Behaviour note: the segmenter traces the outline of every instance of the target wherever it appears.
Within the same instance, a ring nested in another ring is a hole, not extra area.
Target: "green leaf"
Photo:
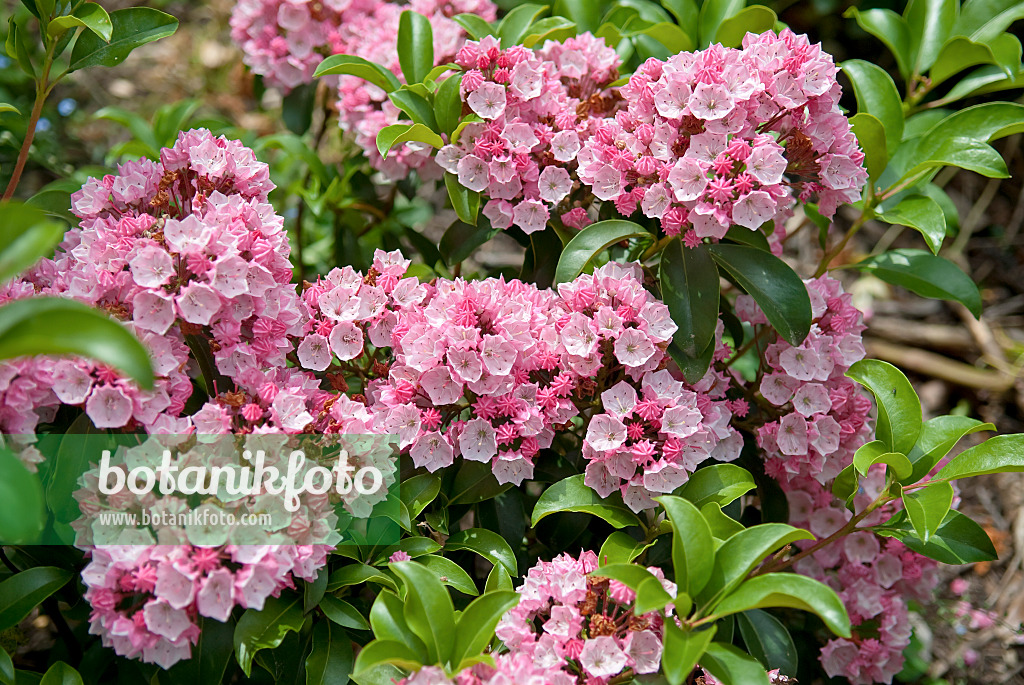
[[[15,669],[11,658],[5,649],[0,648],[0,682],[4,685],[15,685]]]
[[[913,469],[911,462],[903,453],[888,451],[889,447],[881,440],[875,440],[859,447],[854,456],[853,466],[862,475],[866,475],[871,467],[876,464],[886,464],[894,475],[896,479],[901,481],[910,477]]]
[[[849,119],[851,126],[865,155],[865,164],[869,174],[869,179],[872,183],[882,174],[888,163],[888,157],[885,128],[880,120],[875,116],[866,112],[860,112]]]
[[[440,582],[465,594],[476,596],[479,592],[472,579],[466,571],[449,559],[433,554],[427,554],[417,558],[416,561],[431,571]]]
[[[58,37],[70,28],[83,27],[87,28],[104,41],[111,41],[113,25],[107,12],[98,4],[91,2],[86,2],[75,9],[72,15],[61,16],[54,19],[47,24],[47,33],[52,37]]]
[[[433,42],[432,28],[428,18],[411,10],[404,10],[400,17],[397,41],[399,63],[406,82],[410,84],[422,82],[434,65]]]
[[[576,24],[580,33],[596,31],[601,22],[601,4],[592,0],[556,0],[551,14],[570,18]]]
[[[473,528],[456,532],[447,539],[444,546],[446,550],[467,550],[475,552],[489,561],[493,564],[500,564],[505,566],[510,575],[518,575],[516,559],[514,553],[506,540],[496,533],[483,528]]]
[[[445,262],[449,267],[462,262],[470,256],[476,249],[490,240],[502,230],[493,228],[486,222],[479,222],[479,225],[474,225],[460,221],[456,221],[446,230],[439,243],[438,248],[441,255]]]
[[[396,592],[398,587],[394,580],[380,570],[365,564],[357,563],[344,566],[330,574],[327,591],[331,592],[340,588],[370,582],[386,587]]]
[[[382,157],[386,158],[389,151],[397,145],[412,141],[425,143],[436,148],[443,147],[444,143],[443,139],[428,127],[418,123],[411,124],[396,124],[387,126],[378,132],[376,140],[377,147]]]
[[[995,473],[1024,471],[1024,434],[996,436],[964,451],[948,462],[938,473],[936,478],[950,480]]]
[[[5,45],[6,52],[11,59],[17,61],[22,71],[34,79],[35,77],[35,70],[31,58],[31,54],[26,39],[26,30],[16,22],[16,17],[12,14],[9,20],[9,30]]]
[[[771,324],[786,341],[795,346],[800,345],[809,333],[812,315],[810,301],[805,285],[796,273],[781,259],[752,247],[719,243],[715,245],[709,245],[708,249],[715,260],[737,283],[753,297]]]
[[[427,473],[419,475],[403,480],[400,487],[400,499],[405,503],[409,510],[410,517],[415,518],[422,512],[424,508],[434,500],[440,492],[441,478],[437,475]]]
[[[485,582],[485,592],[489,593],[500,590],[513,590],[513,584],[510,576],[506,568],[503,564],[495,564],[492,568]]]
[[[752,609],[736,615],[737,624],[748,652],[760,661],[767,670],[777,669],[783,674],[797,674],[798,660],[796,647],[788,630],[783,623],[772,615],[760,609]]]
[[[459,183],[457,176],[449,172],[445,172],[445,185],[453,207],[460,221],[466,225],[477,226],[480,204],[480,192],[470,190]]]
[[[897,205],[881,214],[879,218],[889,223],[907,226],[913,228],[921,233],[933,254],[937,254],[941,246],[946,233],[945,215],[937,203],[930,197],[915,194],[906,197]]]
[[[435,132],[439,131],[433,107],[426,98],[405,86],[388,94],[389,98],[394,105],[409,116],[414,123],[421,124]]]
[[[45,673],[40,681],[39,685],[83,685],[83,679],[77,670],[62,661],[58,661],[51,666]]]
[[[178,27],[178,20],[170,15],[155,9],[144,7],[134,7],[111,12],[109,16],[112,26],[109,42],[94,33],[83,33],[75,43],[70,59],[69,72],[95,66],[111,67],[120,64],[133,50],[147,43],[172,35]]]
[[[848,8],[843,16],[849,18],[854,18],[861,28],[884,43],[896,59],[899,71],[904,80],[908,79],[910,75],[911,54],[909,30],[903,17],[889,9],[870,9],[862,11],[855,7]]]
[[[671,13],[679,26],[684,27],[692,31],[697,29],[699,18],[699,10],[698,3],[694,0],[661,0],[661,5]]]
[[[994,65],[980,67],[957,81],[942,100],[951,102],[968,97],[1006,90],[1024,88],[1024,65],[1018,65],[1017,74],[1014,78],[1008,78],[1002,68]]]
[[[976,172],[990,178],[1005,178],[1009,177],[1006,165],[1000,154],[988,144],[965,137],[957,137],[946,140],[930,152],[925,159],[919,162],[903,176],[910,177],[928,169],[949,165]]]
[[[735,15],[745,7],[745,0],[704,0],[699,13],[698,22],[698,29],[699,47],[703,49],[709,46],[714,40],[718,33],[719,29],[726,19]]]
[[[964,3],[959,17],[954,29],[956,33],[970,36],[978,40],[991,38],[1006,30],[1015,21],[1024,17],[1024,6],[1015,0],[969,0]]]
[[[718,28],[713,42],[720,43],[726,47],[739,48],[747,32],[758,34],[762,33],[773,28],[777,20],[775,12],[762,5],[753,5],[742,9],[732,16],[722,21]]]
[[[305,661],[305,685],[330,685],[347,682],[354,666],[352,643],[345,631],[323,620],[314,626],[312,638],[312,649]]]
[[[905,288],[921,296],[935,299],[960,301],[976,318],[981,316],[982,304],[980,294],[974,281],[954,263],[923,250],[901,248],[866,258],[852,266],[859,270],[871,273],[882,280]]]
[[[995,431],[996,427],[990,423],[984,423],[975,419],[963,416],[939,416],[924,422],[916,444],[907,456],[914,466],[912,475],[908,482],[917,482],[924,478],[941,459],[966,435],[982,431]]]
[[[591,260],[616,243],[633,238],[652,238],[651,234],[639,225],[632,222],[620,220],[606,220],[589,225],[577,233],[564,248],[558,262],[555,274],[555,284],[572,281],[584,271]]]
[[[603,566],[611,564],[629,564],[653,544],[638,541],[623,531],[614,531],[607,537],[602,545],[598,554],[599,564]]]
[[[647,580],[653,579],[657,581],[657,578],[646,568],[637,564],[627,563],[618,563],[600,567],[591,573],[592,576],[612,579],[622,583],[634,591]]]
[[[704,655],[700,660],[700,665],[709,672],[723,685],[769,685],[770,681],[765,670],[757,660],[732,645],[719,642],[714,642],[708,645]]]
[[[461,614],[455,627],[454,642],[451,663],[456,669],[464,660],[480,655],[493,639],[496,626],[500,619],[520,601],[520,594],[509,590],[487,592],[473,600]]]
[[[686,249],[679,238],[675,238],[668,243],[663,252],[659,270],[659,277],[663,300],[668,307],[673,321],[679,326],[674,336],[675,343],[688,357],[695,358],[713,341],[718,322],[719,300],[719,276],[717,266],[704,245]]]
[[[846,375],[864,386],[875,395],[878,412],[876,436],[891,451],[905,454],[909,452],[916,442],[921,429],[922,419],[920,400],[906,376],[889,362],[867,359],[856,362],[851,366]]]
[[[461,118],[463,104],[461,99],[460,90],[462,79],[462,74],[455,74],[445,79],[439,86],[435,94],[434,109],[435,118],[440,131],[450,136],[458,125]]]
[[[639,524],[639,518],[622,503],[621,497],[614,492],[609,498],[602,498],[594,491],[584,484],[584,475],[580,474],[565,479],[550,486],[541,494],[532,513],[531,526],[536,527],[537,523],[548,515],[560,512],[582,512],[602,518],[617,529]]]
[[[707,522],[713,537],[718,540],[726,540],[745,529],[743,525],[723,512],[721,506],[714,502],[709,502],[700,509],[701,514]]]
[[[404,616],[404,602],[395,594],[387,590],[381,590],[375,599],[371,608],[369,620],[375,637],[379,640],[392,640],[407,645],[419,661],[424,661],[428,659],[426,646],[420,638],[415,635],[409,627]]]
[[[455,630],[454,608],[448,592],[432,570],[415,561],[392,562],[391,567],[404,583],[406,593],[404,615],[409,628],[425,643],[431,663],[448,663],[454,645],[451,638]]]
[[[357,656],[353,670],[355,680],[359,681],[358,676],[369,671],[380,664],[390,664],[408,670],[418,670],[424,663],[406,644],[392,640],[383,640],[377,639],[364,646]],[[392,682],[386,679],[381,682]]]
[[[715,556],[715,549],[711,531],[706,520],[694,504],[684,498],[667,495],[656,498],[663,506],[674,530],[672,541],[672,559],[675,575],[675,580],[681,591],[695,598],[707,584],[711,577]]]
[[[767,523],[750,527],[726,540],[716,553],[710,579],[698,598],[701,603],[713,609],[717,601],[729,595],[758,564],[774,551],[798,540],[815,539],[808,531],[780,523]]]
[[[470,37],[475,40],[479,40],[488,35],[496,35],[495,29],[482,18],[474,14],[465,13],[456,15],[452,19],[463,28]]]
[[[52,254],[55,246],[62,240],[66,227],[64,223],[51,220],[43,210],[16,202],[0,202],[0,222],[5,227],[0,239],[0,283],[9,280],[30,267],[42,258]]]
[[[882,123],[886,132],[887,150],[890,155],[894,152],[902,137],[904,118],[901,99],[894,83],[888,73],[878,66],[862,60],[848,60],[842,64],[842,68],[852,82],[858,104],[858,112],[865,112],[874,116]]]
[[[333,55],[326,58],[316,69],[313,75],[314,78],[330,75],[352,75],[363,79],[389,93],[401,87],[401,83],[391,71],[378,64],[353,55]]]
[[[358,630],[369,630],[370,626],[360,612],[348,602],[331,595],[325,595],[318,605],[328,619],[341,626]]]
[[[1024,105],[1006,102],[992,102],[965,108],[946,117],[935,124],[922,136],[916,152],[921,158],[926,159],[950,140],[956,138],[967,138],[989,143],[995,140],[1024,130]]]
[[[497,32],[503,50],[519,43],[527,30],[548,7],[529,3],[518,4],[508,12],[498,25]]]
[[[38,297],[10,302],[0,307],[0,359],[8,359],[20,356],[50,354],[58,355],[67,354],[91,358],[112,366],[133,379],[143,388],[152,388],[154,377],[147,349],[125,328],[104,314],[78,302],[61,298]]]
[[[579,31],[575,23],[561,16],[552,16],[537,21],[530,26],[520,41],[521,45],[528,48],[533,48],[549,40],[556,41],[563,41],[568,38],[577,35]]]
[[[268,596],[262,610],[247,609],[239,620],[234,633],[234,646],[236,659],[247,677],[251,674],[253,658],[259,650],[267,648],[273,649],[281,644],[289,631],[298,632],[301,628],[303,621],[302,599],[295,595],[275,598]]]
[[[971,66],[992,64],[997,66],[1005,77],[1011,78],[1017,75],[1015,69],[1020,60],[1020,43],[1012,36],[1006,34],[989,42],[978,42],[962,36],[951,38],[943,47],[930,73],[930,78],[937,85]]]
[[[954,494],[952,486],[947,482],[939,482],[921,489],[902,493],[904,507],[917,534],[923,542],[927,543],[932,535],[942,523],[950,508]]]
[[[664,625],[664,642],[661,662],[666,680],[672,685],[681,685],[692,672],[698,661],[702,658],[715,635],[717,628],[713,625],[708,629],[697,631],[683,630],[672,620],[665,620]]]
[[[911,0],[903,13],[909,30],[910,42],[910,53],[913,57],[914,73],[923,74],[934,64],[944,43],[950,35],[958,12],[957,0]]]
[[[874,531],[880,535],[896,538],[913,551],[945,564],[961,564],[995,560],[998,556],[985,530],[974,521],[952,509],[926,544],[918,537],[904,510],[900,512],[892,520],[881,526],[875,527]]]
[[[819,581],[793,573],[769,573],[751,578],[743,582],[720,602],[715,609],[716,614],[730,614],[749,610],[778,607],[793,608],[811,612],[820,617],[831,631],[842,637],[850,637],[850,621],[843,603],[834,590]]]
[[[724,463],[712,465],[700,468],[691,475],[687,482],[677,490],[676,494],[690,501],[699,509],[708,503],[713,502],[723,507],[756,487],[753,477],[747,470],[733,464]]]
[[[669,604],[673,603],[674,599],[664,588],[660,580],[653,576],[641,583],[636,589],[636,595],[633,609],[636,615],[640,616],[655,611],[660,613]]]
[[[34,608],[66,584],[74,575],[65,569],[47,566],[38,566],[16,573],[0,583],[0,632],[20,623]]]
[[[20,115],[22,113],[16,107],[8,103],[4,102],[0,102],[0,113],[5,113],[12,112]]]

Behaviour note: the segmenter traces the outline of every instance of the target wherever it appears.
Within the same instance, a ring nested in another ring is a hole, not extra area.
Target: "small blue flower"
[[[48,119],[44,118],[40,118],[37,123],[36,128],[36,132],[40,133],[48,131],[52,128],[52,124]]]
[[[77,102],[71,98],[65,98],[58,103],[57,108],[60,115],[65,117],[74,112],[77,107]]]
[[[0,55],[0,69],[6,68],[10,66],[11,62],[10,58],[4,55]]]

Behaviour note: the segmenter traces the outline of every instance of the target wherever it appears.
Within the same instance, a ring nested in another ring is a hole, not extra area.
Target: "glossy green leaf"
[[[454,74],[441,82],[435,95],[434,106],[435,117],[439,131],[450,136],[458,125],[461,118],[463,104],[461,99],[460,90],[462,79],[462,74]]]
[[[247,609],[239,620],[234,632],[234,647],[237,661],[247,677],[251,674],[253,658],[259,650],[276,648],[282,643],[289,631],[298,632],[301,628],[304,617],[301,597],[294,596],[268,597],[261,610]]]
[[[912,475],[908,482],[917,482],[924,478],[941,459],[966,435],[982,431],[995,431],[996,427],[990,423],[985,423],[969,417],[952,415],[936,417],[924,422],[916,444],[908,456],[914,467]]]
[[[969,0],[963,3],[962,10],[954,28],[955,32],[964,35],[968,35],[978,40],[989,39],[1003,32],[1015,21],[1024,17],[1024,7],[1016,0]]]
[[[945,166],[954,166],[978,173],[991,178],[1005,178],[1009,176],[1005,162],[997,151],[988,144],[965,137],[957,137],[946,140],[927,154],[926,158],[917,163],[905,176],[912,176],[930,168]]]
[[[52,219],[42,210],[31,206],[15,202],[0,203],[0,221],[5,229],[0,238],[0,282],[7,281],[33,265],[42,258],[53,254],[54,247],[60,242],[66,229],[66,225]]]
[[[601,566],[590,574],[596,577],[612,579],[622,583],[634,591],[647,580],[653,579],[657,581],[657,578],[646,568],[637,564],[627,563],[618,563]]]
[[[353,670],[354,660],[352,642],[344,630],[327,622],[319,622],[314,626],[312,638],[312,649],[305,661],[305,685],[332,685],[346,682]]]
[[[653,544],[638,541],[628,534],[622,531],[613,531],[605,540],[600,549],[598,556],[599,564],[603,566],[611,564],[629,564]]]
[[[104,41],[111,40],[113,27],[110,17],[106,11],[99,5],[93,2],[85,2],[74,10],[73,14],[54,18],[47,26],[47,33],[52,37],[58,37],[68,30],[73,28],[82,27],[87,28]]]
[[[12,659],[4,648],[0,648],[0,682],[3,685],[15,685],[15,670]]]
[[[576,24],[580,32],[595,32],[601,23],[601,8],[600,3],[589,0],[556,0],[553,7],[552,14],[567,17]]]
[[[765,670],[757,660],[732,645],[719,642],[713,642],[707,646],[705,653],[700,660],[700,665],[709,672],[723,685],[769,685],[770,681]]]
[[[8,303],[0,307],[0,359],[8,359],[21,356],[46,354],[83,356],[100,361],[117,369],[133,379],[143,388],[152,388],[154,375],[147,350],[126,328],[104,314],[81,303],[63,298],[37,297]]]
[[[530,48],[543,45],[546,41],[550,40],[559,42],[576,35],[579,31],[576,24],[568,19],[558,16],[551,16],[535,22],[529,27],[519,43],[525,47]]]
[[[406,593],[404,615],[409,628],[425,643],[430,661],[443,664],[449,660],[453,646],[451,637],[455,630],[454,608],[448,592],[433,570],[412,561],[392,562],[391,567],[403,581]]]
[[[408,142],[421,142],[436,148],[441,148],[444,144],[443,139],[428,127],[418,123],[411,124],[398,124],[390,125],[380,130],[377,135],[376,142],[377,147],[382,157],[386,158],[390,150],[396,146]]]
[[[638,616],[653,612],[661,612],[668,605],[672,603],[674,599],[664,588],[660,580],[655,577],[652,577],[643,581],[636,589],[636,595],[633,609]]]
[[[465,13],[456,15],[451,18],[464,29],[469,36],[475,40],[479,40],[488,35],[496,35],[495,29],[487,22],[479,16],[474,14]]]
[[[22,71],[34,79],[36,75],[27,39],[28,34],[22,25],[21,27],[16,20],[16,16],[12,14],[9,20],[9,29],[5,47],[8,57],[17,62]]]
[[[954,263],[923,250],[900,248],[867,258],[853,265],[859,270],[871,273],[882,280],[905,288],[921,296],[935,299],[960,301],[976,317],[980,317],[982,308],[980,293],[974,281]]]
[[[464,569],[450,560],[439,555],[427,554],[417,558],[416,561],[431,571],[443,584],[453,588],[464,594],[475,596],[480,594],[472,579]]]
[[[870,468],[876,464],[886,464],[897,480],[908,479],[913,470],[911,462],[903,453],[888,451],[890,447],[881,440],[875,440],[859,447],[855,454],[853,465],[861,475],[867,475]]]
[[[703,656],[715,635],[717,629],[713,625],[708,629],[696,631],[684,630],[677,626],[674,621],[664,621],[664,642],[661,663],[665,678],[672,685],[681,685],[691,673],[698,662]]]
[[[71,53],[69,71],[76,71],[86,67],[101,66],[112,67],[121,63],[134,50],[142,45],[172,35],[177,29],[179,21],[170,15],[155,9],[144,7],[134,7],[110,12],[109,18],[112,25],[109,42],[92,32],[84,33],[78,38]]]
[[[609,498],[602,498],[593,490],[584,483],[585,475],[579,474],[553,484],[542,493],[536,504],[531,517],[531,526],[535,527],[540,520],[549,515],[560,512],[582,512],[602,518],[616,528],[639,524],[639,518],[623,504],[621,497],[614,493]]]
[[[735,15],[745,7],[745,0],[704,0],[700,9],[698,20],[698,29],[699,47],[703,49],[712,43],[717,35],[720,27],[726,19]]]
[[[842,68],[852,82],[858,103],[858,112],[865,112],[874,116],[882,123],[886,132],[887,150],[890,155],[894,152],[902,137],[904,118],[901,98],[890,76],[882,68],[862,60],[849,60],[843,63]]]
[[[509,574],[514,576],[518,574],[516,559],[511,547],[507,541],[495,532],[482,528],[473,528],[456,532],[447,539],[444,546],[445,550],[467,550],[475,552],[492,563],[504,565]]]
[[[37,566],[17,573],[0,583],[0,632],[19,623],[37,606],[72,579],[72,573],[64,569],[46,566]]]
[[[711,576],[715,557],[715,550],[710,527],[696,506],[689,501],[680,497],[668,495],[656,498],[664,508],[674,530],[672,541],[672,559],[675,575],[675,580],[680,590],[692,597],[697,597],[707,584]]]
[[[348,602],[332,595],[325,595],[319,603],[320,608],[328,619],[341,626],[358,630],[369,630],[370,626],[360,612]]]
[[[707,248],[716,262],[745,290],[752,296],[776,331],[787,341],[796,346],[801,344],[810,330],[811,316],[810,300],[805,285],[798,275],[781,259],[752,247],[720,243]]]
[[[0,102],[0,114],[12,112],[20,115],[21,114],[17,107],[8,103],[4,102]]]
[[[841,471],[833,481],[831,489],[832,493],[839,499],[845,502],[847,509],[852,511],[854,498],[859,491],[858,475],[854,465],[850,464]]]
[[[503,564],[496,564],[491,569],[485,582],[485,592],[492,592],[500,590],[513,590],[513,585],[511,577],[506,568]]]
[[[388,664],[408,670],[418,670],[424,663],[406,644],[392,640],[383,640],[377,639],[364,646],[357,656],[353,670],[353,677],[357,682],[361,680],[358,676],[367,672],[381,664]],[[382,682],[390,682],[386,680]]]
[[[865,359],[855,363],[851,366],[846,375],[870,390],[875,396],[878,413],[876,436],[890,451],[906,454],[910,451],[916,442],[921,429],[922,417],[920,401],[915,390],[903,373],[891,364],[878,360]]]
[[[960,137],[989,143],[995,140],[1024,130],[1024,105],[1007,102],[991,102],[962,109],[942,119],[924,134],[916,152],[921,158],[925,159],[952,139]]]
[[[456,221],[446,230],[439,243],[438,249],[446,264],[450,266],[460,263],[469,257],[476,249],[496,236],[502,230],[493,228],[487,222],[480,222],[480,225],[473,225],[460,221]]]
[[[564,248],[556,269],[555,284],[571,281],[583,272],[592,259],[616,243],[633,238],[651,238],[651,234],[639,225],[632,222],[620,220],[606,220],[589,225],[577,233]]]
[[[326,591],[331,592],[340,588],[370,582],[397,591],[398,587],[394,579],[384,574],[381,570],[365,564],[357,563],[344,566],[330,574]]]
[[[391,92],[388,96],[392,103],[408,116],[414,123],[421,124],[435,132],[439,131],[433,107],[424,96],[404,86],[400,89]]]
[[[879,218],[889,223],[911,227],[920,232],[933,253],[937,254],[941,246],[946,233],[945,215],[937,203],[929,197],[915,194],[906,197],[894,207],[879,215]]]
[[[711,501],[723,507],[756,487],[753,477],[747,470],[734,464],[724,463],[703,467],[693,472],[687,482],[674,493],[692,502],[699,509]]]
[[[440,492],[441,479],[438,475],[426,473],[414,476],[401,482],[400,491],[401,500],[405,503],[409,510],[410,517],[415,518],[422,512],[424,508],[434,500]]]
[[[314,78],[330,75],[352,75],[363,79],[389,93],[401,87],[401,83],[391,71],[380,65],[352,55],[332,55],[324,60],[316,69],[313,75]]]
[[[889,9],[874,9],[860,10],[854,6],[845,11],[843,16],[854,19],[861,28],[884,43],[896,59],[900,74],[906,80],[910,75],[911,54],[909,30],[903,17]]]
[[[796,647],[788,630],[782,622],[771,614],[760,609],[752,609],[736,615],[737,626],[749,653],[760,661],[767,670],[777,669],[783,674],[797,673],[798,659]]]
[[[947,482],[939,482],[918,490],[908,491],[904,490],[902,497],[904,508],[918,536],[923,542],[927,543],[932,535],[942,523],[950,508],[954,494],[952,486]]]
[[[956,84],[950,89],[943,99],[950,102],[968,97],[1006,90],[1024,88],[1024,64],[1018,65],[1017,74],[1014,78],[1008,78],[1004,70],[1000,67],[995,65],[983,66],[973,71],[969,74],[957,80]]]
[[[456,625],[451,663],[456,667],[466,659],[474,657],[483,652],[493,639],[496,626],[500,619],[520,601],[520,595],[514,591],[504,590],[488,592],[473,600],[461,614]]]
[[[910,35],[910,53],[914,59],[914,73],[921,74],[926,72],[935,62],[943,45],[951,34],[958,10],[957,0],[910,0],[904,13]]]
[[[724,513],[721,506],[714,502],[709,502],[700,508],[700,512],[707,522],[713,537],[717,540],[725,541],[737,533],[743,531],[744,527],[741,523]]]
[[[738,613],[747,610],[779,607],[794,608],[811,612],[820,617],[831,631],[842,637],[850,637],[850,621],[843,602],[830,587],[812,578],[792,573],[769,573],[751,578],[743,582],[720,602],[715,609],[716,614]]]
[[[518,4],[508,12],[498,25],[497,34],[500,40],[501,46],[504,50],[517,44],[526,33],[528,29],[549,6],[526,3]]]
[[[755,567],[774,551],[798,540],[815,539],[808,531],[780,523],[767,523],[751,527],[731,537],[723,543],[715,555],[713,568],[710,579],[698,597],[699,603],[713,608],[716,603],[731,593]]]
[[[78,671],[63,661],[59,661],[50,666],[40,681],[39,685],[83,685],[83,680]]]
[[[421,83],[434,65],[433,42],[432,28],[428,18],[411,10],[404,10],[400,17],[397,41],[399,63],[407,84]]]
[[[479,192],[470,190],[459,183],[457,176],[449,172],[445,172],[445,185],[453,207],[460,221],[466,225],[476,226],[478,222],[478,215],[481,201]]]
[[[696,0],[661,0],[661,5],[671,13],[675,19],[677,24],[692,33],[697,30],[699,22],[699,6]]]
[[[1006,78],[1014,77],[1017,73],[1013,70],[1020,63],[1020,42],[1008,33],[988,42],[978,42],[962,36],[951,38],[943,47],[929,75],[935,84],[940,84],[962,71],[973,66],[984,65],[996,65]]]
[[[409,628],[404,616],[404,602],[395,594],[387,590],[383,590],[378,593],[371,608],[369,618],[375,638],[379,640],[392,640],[407,645],[420,661],[428,660],[426,644]]]
[[[945,564],[961,564],[995,560],[998,556],[992,543],[984,529],[971,519],[952,509],[926,544],[917,535],[905,512],[901,511],[890,521],[873,529],[880,535],[896,538],[913,551]]]
[[[949,461],[937,474],[937,478],[951,480],[995,473],[1024,471],[1024,434],[994,436],[980,444],[967,449]]]
[[[850,118],[850,124],[865,155],[865,165],[869,173],[869,178],[872,183],[882,174],[888,163],[888,157],[885,128],[880,120],[875,116],[866,112],[861,112]]]
[[[758,34],[774,28],[777,18],[776,13],[769,8],[762,5],[751,5],[740,10],[735,14],[721,22],[719,26],[713,42],[720,43],[726,47],[739,48],[747,32]]]
[[[678,327],[674,337],[675,342],[687,356],[696,357],[710,344],[714,337],[718,321],[719,299],[719,274],[715,262],[704,245],[687,249],[678,238],[668,243],[662,254],[659,272],[662,297]]]

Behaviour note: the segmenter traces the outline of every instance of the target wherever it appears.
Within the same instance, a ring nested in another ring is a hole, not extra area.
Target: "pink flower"
[[[297,351],[299,361],[302,367],[316,371],[322,371],[328,368],[332,362],[331,345],[326,337],[317,333],[311,333],[305,337],[299,345]]]
[[[132,402],[121,388],[109,385],[104,385],[94,389],[85,404],[85,410],[94,425],[98,428],[118,428],[127,424],[132,414]]]
[[[148,245],[137,253],[130,262],[133,278],[139,286],[154,288],[159,287],[167,283],[174,274],[174,267],[170,255],[164,250],[155,245]]]
[[[352,322],[343,321],[336,324],[331,331],[329,339],[330,350],[342,361],[352,360],[361,356],[364,350],[364,338],[362,329]]]
[[[474,112],[485,119],[495,119],[503,113],[506,103],[505,88],[497,84],[486,82],[470,94],[466,101]]]
[[[586,443],[596,450],[604,452],[617,449],[626,441],[626,429],[624,424],[618,419],[608,414],[600,414],[591,419],[587,430]]]
[[[655,354],[655,348],[649,337],[638,329],[626,329],[616,340],[614,344],[614,350],[616,358],[627,367],[641,367]]]
[[[611,636],[602,636],[586,640],[579,658],[582,665],[588,674],[597,677],[607,677],[619,674],[626,665],[628,660],[626,655]]]

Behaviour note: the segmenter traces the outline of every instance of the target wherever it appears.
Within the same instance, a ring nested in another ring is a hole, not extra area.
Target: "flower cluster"
[[[464,69],[460,92],[467,107],[482,120],[466,126],[458,140],[440,150],[436,161],[446,170],[457,175],[461,184],[490,198],[482,211],[496,228],[507,228],[514,224],[527,233],[543,229],[553,208],[561,207],[568,214],[570,193],[574,190],[575,157],[599,120],[613,109],[616,100],[608,87],[617,77],[618,55],[601,40],[587,33],[557,43],[549,40],[536,52],[517,45],[502,51],[496,38],[490,36],[478,42],[470,41],[459,51],[455,62]],[[576,211],[567,221],[580,227],[586,216]]]
[[[506,227],[513,223],[530,232],[544,227],[551,206],[558,205],[579,182],[599,201],[613,203],[618,214],[629,217],[639,209],[646,217],[657,218],[668,235],[684,233],[689,246],[705,238],[721,238],[732,224],[756,230],[768,221],[787,217],[795,198],[803,202],[816,199],[823,214],[831,217],[840,203],[857,200],[866,177],[862,153],[838,102],[840,91],[832,58],[804,37],[786,31],[745,36],[742,51],[715,45],[703,51],[677,54],[666,61],[648,59],[619,90],[607,88],[615,63],[607,48],[589,47],[589,57],[574,56],[566,68],[563,58],[581,51],[549,43],[534,56],[518,46],[499,53],[490,43],[467,43],[457,62],[467,70],[463,82],[464,101],[484,122],[468,126],[461,141],[438,152],[438,164],[459,176],[460,183],[492,198],[484,210],[495,226]],[[580,73],[591,78],[581,96],[554,113],[547,104],[562,99],[556,76],[569,83]],[[587,218],[579,205],[562,221],[575,227]],[[558,55],[544,63],[545,53]]]
[[[416,0],[403,4],[371,0],[325,0],[311,3],[306,0],[238,0],[231,19],[232,38],[243,50],[245,62],[269,83],[287,90],[311,81],[316,67],[328,56],[335,54],[351,54],[382,65],[402,78],[396,47],[400,16],[406,9],[418,12],[431,20],[435,64],[450,63],[465,40],[465,32],[451,17],[468,12],[491,22],[496,18],[496,6],[489,0]],[[436,167],[429,163],[429,149],[417,144],[406,144],[392,151],[386,160],[380,156],[375,143],[379,130],[406,118],[390,101],[382,90],[357,77],[343,76],[336,80],[338,91],[337,108],[342,128],[352,134],[356,143],[375,167],[389,180],[396,181],[406,177],[412,168],[426,175],[436,174]]]

